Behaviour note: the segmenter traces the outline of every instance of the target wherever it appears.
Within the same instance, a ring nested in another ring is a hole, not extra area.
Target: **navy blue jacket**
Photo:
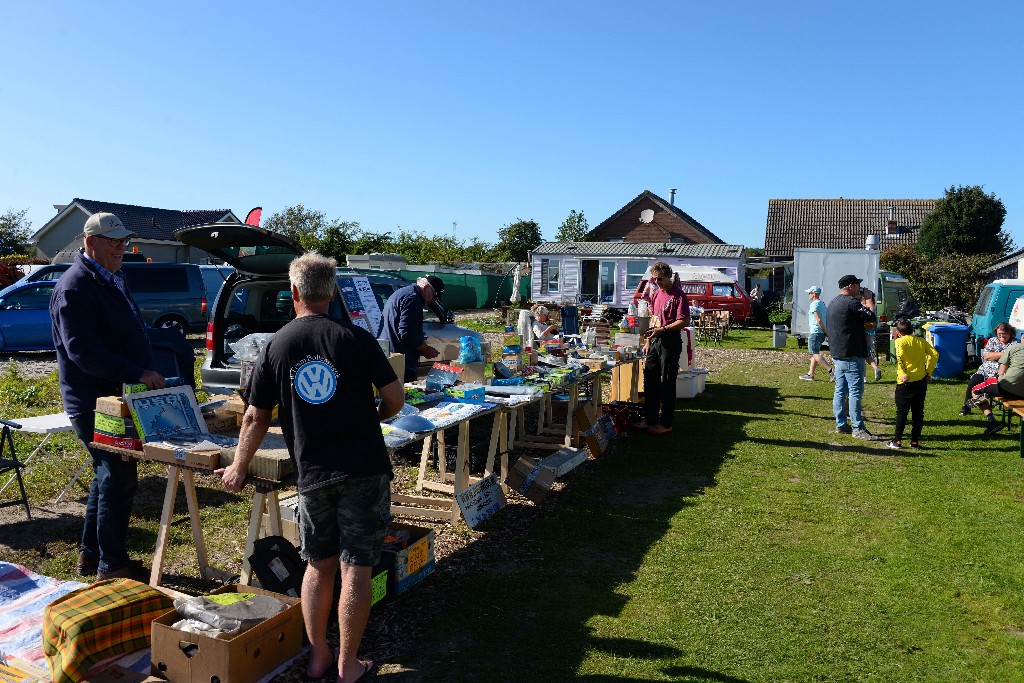
[[[868,358],[868,349],[864,324],[876,321],[875,313],[862,304],[861,299],[850,295],[839,294],[828,304],[826,316],[826,328],[830,352],[833,358],[841,360]]]
[[[423,308],[425,300],[416,285],[409,285],[394,292],[387,301],[383,313],[383,338],[389,341],[394,353],[405,353],[405,367],[406,373],[416,374],[419,361],[419,353],[415,350],[426,342],[426,337],[423,331]]]
[[[57,282],[50,303],[53,339],[57,356],[61,392],[65,411],[73,418],[93,413],[97,397],[120,395],[123,383],[137,382],[144,370],[152,368],[152,352],[141,316],[134,302],[130,303],[116,286],[105,281],[93,265],[86,260],[80,251],[72,265]]]

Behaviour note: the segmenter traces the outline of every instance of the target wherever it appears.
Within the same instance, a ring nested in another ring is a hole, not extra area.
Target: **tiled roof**
[[[644,243],[609,242],[545,242],[533,249],[534,254],[592,257],[605,256],[648,258],[675,257],[706,258],[738,258],[742,255],[744,247],[740,245],[716,244]]]
[[[239,222],[229,209],[215,210],[173,210],[114,203],[76,198],[72,200],[92,215],[98,212],[107,212],[115,214],[129,230],[133,231],[142,239],[176,241],[173,235],[174,231],[182,228],[218,222],[231,215],[231,222]]]
[[[881,249],[897,245],[916,245],[921,223],[925,216],[935,208],[937,199],[839,199],[770,199],[769,203],[765,237],[765,254],[771,257],[791,257],[795,248],[864,248],[868,235],[878,235]],[[895,220],[898,230],[897,234],[886,234],[889,220]]]
[[[649,190],[645,190],[611,216],[590,231],[588,235],[598,232],[607,224],[612,223],[636,204],[645,198],[649,198],[665,210],[674,214],[679,218],[691,225],[694,230],[705,235],[708,241],[722,244],[722,240],[687,213]]]

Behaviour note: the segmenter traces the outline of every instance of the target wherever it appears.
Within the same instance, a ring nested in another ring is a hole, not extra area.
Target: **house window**
[[[651,261],[630,260],[626,262],[626,287],[627,291],[635,291],[642,279]]]
[[[541,259],[542,282],[546,283],[544,291],[551,293],[557,293],[559,290],[559,279],[560,261],[556,259]]]
[[[670,243],[684,244],[690,242],[686,238],[682,236],[672,235],[670,238]]]
[[[609,237],[608,240],[609,243],[624,243],[624,237],[618,236],[620,237]]]

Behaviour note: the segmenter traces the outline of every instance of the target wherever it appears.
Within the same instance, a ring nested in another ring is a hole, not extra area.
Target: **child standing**
[[[920,448],[919,442],[924,420],[924,404],[928,383],[938,361],[938,352],[924,338],[912,336],[913,328],[909,320],[900,318],[891,330],[897,361],[897,386],[895,391],[896,413],[895,437],[887,443],[888,448],[897,449],[902,448],[902,439],[908,413],[912,412],[911,440],[910,448]]]

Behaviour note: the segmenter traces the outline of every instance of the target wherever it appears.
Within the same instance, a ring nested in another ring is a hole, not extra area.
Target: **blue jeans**
[[[124,568],[129,562],[126,538],[129,527],[135,493],[138,487],[137,462],[123,461],[120,455],[91,448],[94,475],[87,502],[81,546],[81,551],[99,558],[99,572],[106,572]],[[94,415],[90,414],[70,418],[75,434],[86,444],[93,441]]]
[[[833,410],[836,421],[836,427],[840,428],[849,424],[853,430],[861,430],[866,429],[862,414],[862,399],[864,383],[865,359],[860,358],[848,359],[834,359],[835,371],[835,382],[833,402]],[[849,397],[849,416],[847,415],[846,398]]]

